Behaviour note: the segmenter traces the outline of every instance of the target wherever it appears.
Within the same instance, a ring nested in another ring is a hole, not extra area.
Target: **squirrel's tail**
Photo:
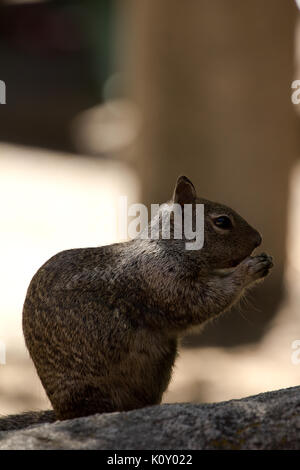
[[[29,426],[41,424],[46,423],[50,423],[56,421],[56,418],[53,410],[45,410],[47,411],[27,412],[21,414],[11,415],[3,417],[0,416],[0,432],[3,431],[19,430],[25,428]]]

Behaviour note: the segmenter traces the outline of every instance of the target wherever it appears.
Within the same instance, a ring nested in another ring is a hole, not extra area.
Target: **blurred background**
[[[300,22],[296,3],[292,0],[200,0],[193,2],[166,0],[7,1],[0,1],[0,78],[6,85],[6,104],[0,104],[0,349],[0,362],[6,362],[0,365],[0,414],[47,408],[49,404],[24,345],[21,324],[22,307],[28,285],[34,273],[50,256],[63,249],[101,245],[118,241],[117,208],[119,195],[127,195],[129,202],[160,203],[170,199],[177,175],[185,174],[192,179],[200,195],[230,205],[263,234],[263,249],[274,256],[275,268],[265,283],[251,293],[249,300],[206,327],[203,333],[190,335],[184,339],[172,382],[163,400],[167,402],[181,401],[206,402],[219,401],[300,384],[300,365],[292,362],[292,343],[300,338],[300,132],[299,121],[300,105],[292,103],[292,81],[300,78]]]

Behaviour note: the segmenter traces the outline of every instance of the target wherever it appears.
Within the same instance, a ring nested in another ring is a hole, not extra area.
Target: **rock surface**
[[[242,399],[212,404],[166,404],[127,412],[97,415],[65,421],[31,426],[22,430],[0,432],[0,449],[105,449],[116,450],[127,449],[132,450],[151,449],[184,449],[188,450],[207,449],[300,449],[300,386],[266,393]]]

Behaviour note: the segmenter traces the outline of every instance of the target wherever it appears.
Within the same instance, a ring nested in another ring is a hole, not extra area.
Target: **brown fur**
[[[144,240],[139,237],[128,242],[95,248],[67,250],[57,254],[44,264],[34,276],[28,289],[23,312],[23,326],[25,341],[38,373],[58,419],[65,419],[97,413],[128,410],[160,403],[163,394],[169,383],[176,355],[178,337],[190,327],[201,324],[225,311],[238,300],[245,288],[266,275],[272,265],[271,259],[266,255],[250,257],[254,248],[260,244],[261,236],[231,209],[220,204],[197,198],[192,184],[186,177],[179,177],[173,198],[163,210],[170,210],[174,201],[180,203],[205,203],[205,246],[199,251],[189,251],[184,248],[184,240]],[[230,231],[215,229],[210,216],[228,214],[235,224]],[[233,267],[224,273],[220,269]]]
[[[12,415],[0,418],[0,431],[13,431],[22,429],[26,428],[30,426],[34,426],[39,425],[43,423],[48,423],[56,421],[55,415],[53,410],[47,410],[45,411],[27,412],[20,414]]]

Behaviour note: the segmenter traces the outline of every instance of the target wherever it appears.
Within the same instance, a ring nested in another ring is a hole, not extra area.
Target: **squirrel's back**
[[[25,341],[40,378],[58,418],[68,418],[99,412],[126,410],[160,402],[162,393],[170,379],[170,366],[165,370],[164,363],[172,365],[176,352],[176,340],[174,336],[167,338],[158,331],[154,332],[149,339],[143,327],[142,286],[137,282],[134,264],[130,274],[126,253],[129,249],[130,243],[93,248],[70,250],[57,254],[44,264],[34,276],[28,289],[23,311],[23,328]],[[136,311],[140,303],[141,311]]]

